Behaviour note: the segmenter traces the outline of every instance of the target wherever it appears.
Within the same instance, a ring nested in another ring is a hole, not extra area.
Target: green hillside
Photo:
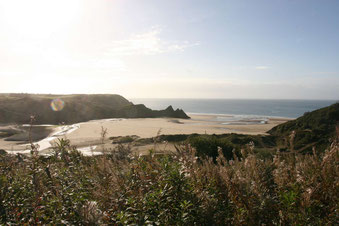
[[[294,144],[294,148],[301,151],[304,150],[310,150],[311,146],[315,146],[319,148],[327,146],[332,138],[335,137],[336,131],[336,127],[339,123],[339,102],[328,107],[323,108],[310,112],[305,113],[304,116],[300,117],[295,120],[289,121],[283,124],[277,126],[268,131],[268,133],[276,137],[277,137],[277,144],[286,146],[289,141],[291,133],[295,130]]]
[[[145,107],[146,106],[135,105],[120,95],[85,95],[81,94],[77,95],[48,95],[26,94],[0,94],[0,123],[28,123],[30,119],[30,115],[36,115],[36,123],[41,124],[58,124],[63,122],[68,124],[86,121],[95,119],[99,119],[121,117],[125,118],[164,117],[168,117],[189,118],[182,110],[173,111],[175,110],[171,108],[161,111],[154,111]],[[61,99],[64,103],[64,108],[60,111],[53,111],[51,107],[51,102],[56,99]]]

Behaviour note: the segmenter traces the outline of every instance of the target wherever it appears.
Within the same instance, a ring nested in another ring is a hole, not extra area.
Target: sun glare
[[[81,0],[28,0],[11,0],[9,1],[0,1],[0,10],[1,16],[10,30],[15,33],[21,35],[25,38],[43,38],[50,35],[54,32],[58,32],[66,28],[78,17],[81,10]]]

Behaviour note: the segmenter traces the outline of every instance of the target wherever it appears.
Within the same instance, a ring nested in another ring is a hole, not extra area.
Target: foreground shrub
[[[223,154],[227,159],[229,159],[233,158],[233,151],[236,151],[236,146],[226,139],[224,138],[218,138],[217,136],[201,135],[199,136],[195,136],[189,137],[188,142],[190,144],[196,149],[196,152],[199,157],[208,156],[213,158],[215,160],[218,155],[218,148],[219,146],[222,150]]]
[[[273,158],[258,158],[258,154],[254,152],[253,144],[249,145],[237,155],[229,155],[230,148],[225,152],[216,142],[215,158],[209,158],[198,152],[198,148],[207,148],[212,151],[211,147],[205,144],[205,140],[197,140],[197,149],[189,146],[178,148],[178,154],[155,156],[152,151],[146,156],[132,156],[125,150],[123,155],[121,150],[100,156],[92,157],[84,157],[65,140],[60,140],[54,155],[48,157],[38,156],[33,152],[32,157],[6,155],[0,156],[0,224],[45,224],[98,225],[102,224],[133,225],[149,224],[156,225],[323,225],[332,225],[339,221],[338,211],[339,197],[339,145],[337,140],[323,154],[303,155],[295,153],[276,153]]]

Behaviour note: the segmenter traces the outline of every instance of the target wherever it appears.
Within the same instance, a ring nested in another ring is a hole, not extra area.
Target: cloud
[[[256,66],[255,69],[258,70],[266,70],[270,68],[267,66]]]
[[[161,31],[155,28],[154,30],[144,33],[133,35],[129,39],[114,41],[110,45],[106,54],[108,55],[119,56],[144,55],[154,55],[163,53],[178,52],[184,51],[187,48],[199,45],[198,43],[191,43],[187,41],[176,42],[172,41],[165,41],[159,37]]]

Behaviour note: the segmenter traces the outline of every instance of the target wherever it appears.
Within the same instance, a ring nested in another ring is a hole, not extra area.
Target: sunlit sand
[[[72,145],[76,145],[83,153],[87,155],[98,154],[97,147],[102,147],[102,142],[101,135],[102,129],[107,129],[107,133],[104,142],[106,148],[115,148],[108,138],[114,136],[121,136],[136,135],[142,138],[148,138],[157,136],[157,134],[191,134],[195,133],[200,134],[223,134],[228,133],[249,134],[253,135],[264,134],[273,127],[277,125],[285,122],[290,119],[284,118],[267,118],[263,121],[251,118],[241,121],[232,121],[232,125],[224,121],[225,118],[233,116],[190,114],[191,119],[155,118],[129,119],[111,119],[95,120],[76,124],[68,126],[58,126],[50,136],[38,142],[41,154],[50,153],[46,150],[51,148],[58,138],[70,139]],[[29,145],[16,142],[10,142],[0,139],[0,148],[4,149],[12,153],[29,153],[28,149]],[[140,149],[150,148],[148,145]]]

